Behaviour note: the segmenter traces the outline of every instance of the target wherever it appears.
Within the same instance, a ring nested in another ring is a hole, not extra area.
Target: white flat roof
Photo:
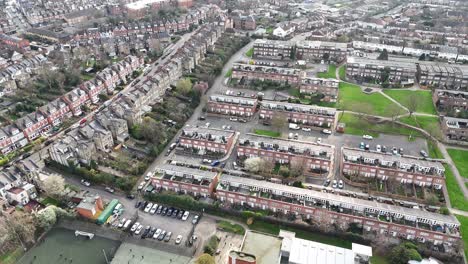
[[[126,3],[126,7],[129,9],[135,9],[135,10],[144,8],[151,4],[166,1],[164,0],[142,0],[127,4]]]

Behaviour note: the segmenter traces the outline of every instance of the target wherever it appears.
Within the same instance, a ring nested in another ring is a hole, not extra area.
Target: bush
[[[214,255],[216,252],[218,245],[219,241],[217,236],[213,235],[215,236],[211,236],[210,238],[207,242],[204,247],[204,253],[206,253],[210,255]]]

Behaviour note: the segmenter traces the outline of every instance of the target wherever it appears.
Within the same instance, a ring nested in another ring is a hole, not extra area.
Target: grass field
[[[463,216],[459,215],[456,215],[457,218],[461,225],[460,231],[461,233],[464,244],[464,247],[465,257],[468,258],[468,217]]]
[[[253,57],[254,49],[252,48],[248,50],[245,54],[246,56],[252,58]]]
[[[328,71],[326,72],[319,72],[317,75],[317,77],[322,78],[331,79],[336,78],[336,66],[332,64],[331,63],[328,67]]]
[[[231,69],[230,69],[226,72],[225,76],[226,78],[230,78],[232,75],[233,70]]]
[[[6,254],[2,255],[0,255],[0,263],[5,264],[14,264],[20,258],[23,253],[22,249],[19,246],[16,250]]]
[[[359,106],[368,105],[369,109],[364,113],[377,115],[382,116],[389,116],[388,109],[389,106],[394,103],[387,98],[382,95],[378,93],[367,94],[361,91],[360,87],[356,85],[347,83],[340,82],[339,87],[339,97],[337,107],[341,109],[359,112],[363,112]]]
[[[418,105],[416,109],[416,112],[431,114],[437,114],[435,107],[432,100],[432,95],[431,91],[417,91],[403,90],[395,89],[393,90],[384,90],[384,93],[388,95],[403,105],[408,107],[408,100],[411,94],[417,94],[418,100]]]
[[[281,135],[281,133],[276,131],[266,130],[259,129],[255,129],[254,132],[255,134],[260,135],[272,137],[280,137]]]
[[[229,221],[222,220],[217,222],[217,226],[227,232],[243,235],[245,234],[245,229],[241,225],[229,222]]]
[[[428,149],[428,153],[429,157],[437,159],[443,159],[444,157],[440,150],[436,144],[436,143],[431,140],[429,140],[427,141]]]
[[[447,149],[447,151],[454,162],[461,176],[465,178],[468,178],[468,151],[461,150],[457,149]]]
[[[451,206],[454,208],[465,211],[468,211],[468,202],[464,197],[463,193],[455,178],[455,177],[450,169],[447,165],[444,165],[445,169],[446,186],[448,191],[448,193],[450,200]]]
[[[345,66],[341,66],[339,69],[339,76],[340,80],[345,80],[346,78],[346,66],[344,65]]]
[[[418,131],[395,124],[387,123],[373,124],[369,122],[363,117],[360,121],[358,116],[348,113],[340,114],[339,122],[346,123],[345,132],[346,134],[361,135],[368,134],[374,137],[378,137],[380,133],[389,134],[402,135],[414,137],[422,137],[423,135]]]

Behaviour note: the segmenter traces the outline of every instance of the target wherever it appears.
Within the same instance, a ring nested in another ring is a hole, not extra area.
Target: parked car
[[[318,137],[320,138],[317,138],[317,143],[322,143],[322,138]]]
[[[130,231],[132,232],[135,232],[136,230],[140,225],[140,224],[141,223],[138,222],[134,223],[135,224],[131,227]]]
[[[115,191],[113,188],[109,187],[105,187],[105,190],[110,193],[114,193]]]
[[[174,209],[173,208],[169,208],[167,211],[167,212],[166,216],[170,216],[168,217],[172,216],[172,213]]]
[[[174,209],[172,215],[171,216],[172,218],[176,218],[178,214],[179,210],[178,209]]]
[[[140,191],[142,190],[145,184],[145,182],[141,182],[138,187],[137,190]]]
[[[326,179],[323,185],[326,187],[328,187],[330,184],[331,180],[330,179]]]
[[[332,187],[333,188],[337,188],[337,180],[333,180]]]
[[[156,239],[158,238],[162,231],[162,230],[158,228],[155,233],[154,232],[153,238]]]
[[[363,135],[363,138],[368,140],[372,140],[374,138],[370,135]]]
[[[134,233],[135,235],[139,235],[141,232],[143,228],[143,225],[140,224],[137,228]]]
[[[151,209],[153,205],[151,202],[147,204],[144,210],[145,213],[148,213]]]
[[[144,231],[141,237],[143,239],[145,239],[148,235],[151,229],[151,227],[149,226],[147,226]]]
[[[231,118],[228,120],[233,121],[235,122],[239,120],[235,117],[230,117]]]
[[[198,223],[199,219],[199,215],[194,215],[194,217],[192,221],[192,225],[193,223],[194,225]]]
[[[156,227],[152,227],[150,231],[151,232],[149,232],[147,237],[152,238],[154,234],[156,231]]]
[[[427,158],[428,156],[429,155],[425,152],[427,151],[421,150],[420,153],[423,157]]]
[[[83,179],[81,180],[81,184],[83,184],[83,185],[88,187],[91,186],[90,182],[86,181]]]
[[[332,131],[327,129],[323,129],[322,132],[324,134],[331,135],[332,133]]]
[[[175,244],[180,244],[182,240],[182,235],[179,235],[176,237]]]
[[[164,229],[158,237],[158,240],[161,241],[163,240],[166,234],[166,232]]]
[[[122,228],[126,221],[126,218],[124,218],[119,222],[118,227],[118,228]]]
[[[359,146],[360,149],[364,149],[365,147],[365,143],[363,142],[361,142]]]
[[[302,126],[302,131],[309,132],[311,131],[311,128],[303,127]]]
[[[132,200],[136,197],[135,196],[134,194],[129,194],[125,197],[128,197],[126,198]]]
[[[204,159],[203,158],[202,163],[207,164],[211,164],[212,162],[212,161],[208,159]]]
[[[165,216],[167,214],[168,210],[168,208],[167,207],[163,207],[161,214],[161,215]]]
[[[404,149],[403,148],[399,148],[399,154],[401,154],[402,155],[404,151]]]
[[[155,203],[151,208],[149,212],[150,214],[154,215],[155,214],[158,207],[157,203],[156,205]]]
[[[167,233],[164,239],[165,242],[169,242],[171,238],[172,232],[167,232]]]
[[[188,219],[190,213],[188,212],[190,211],[185,211],[182,217],[182,220],[185,221]]]
[[[376,147],[376,151],[381,152],[382,148],[381,149],[381,145],[377,145]]]
[[[157,214],[161,214],[162,212],[163,207],[164,206],[160,205],[157,210],[156,212]]]
[[[238,121],[242,123],[246,123],[248,121],[246,119],[240,118]]]
[[[183,219],[182,218],[184,214],[184,210],[180,210],[177,215],[178,220],[179,219]]]
[[[127,230],[127,229],[131,223],[132,222],[129,218],[129,220],[127,220],[123,226],[123,230]]]
[[[207,118],[205,116],[201,115],[201,117],[200,115],[198,119],[200,120],[204,120]]]
[[[344,184],[342,180],[339,180],[338,184],[338,188],[341,189],[345,188],[344,187]]]
[[[370,145],[368,144],[365,145],[365,150],[369,150],[370,149]]]
[[[148,201],[144,201],[141,205],[140,210],[143,211],[144,211],[144,210],[148,204],[149,202]]]
[[[234,170],[238,170],[238,166],[236,162],[234,162],[232,163],[233,167]]]
[[[141,206],[142,202],[141,201],[137,201],[135,204],[135,208],[139,208]]]

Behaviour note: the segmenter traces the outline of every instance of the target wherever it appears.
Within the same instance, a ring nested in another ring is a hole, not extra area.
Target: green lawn
[[[317,77],[321,78],[332,79],[336,78],[336,65],[330,64],[328,67],[328,71],[326,72],[319,72],[317,75]]]
[[[459,215],[456,215],[457,218],[461,225],[460,231],[461,233],[464,245],[464,247],[465,257],[468,258],[468,217],[463,216]]]
[[[339,76],[340,80],[345,80],[346,78],[346,66],[344,65],[340,67],[339,70]]]
[[[340,82],[339,87],[339,97],[337,107],[341,109],[359,112],[363,112],[368,114],[372,114],[382,116],[390,116],[387,110],[390,105],[394,103],[389,100],[389,99],[378,93],[367,94],[361,91],[360,87],[356,85],[342,82]],[[404,111],[402,108],[402,112]]]
[[[267,27],[266,30],[266,34],[272,34],[274,30],[274,28],[270,26],[271,27]]]
[[[416,116],[412,115],[414,116],[408,116],[400,118],[399,121],[408,124],[412,126],[418,127],[424,130],[436,138],[440,139],[441,135],[441,129],[438,117],[432,116]]]
[[[432,100],[432,95],[431,91],[419,91],[401,90],[397,89],[387,90],[385,88],[384,93],[391,97],[403,105],[407,107],[408,105],[408,99],[411,94],[417,94],[418,99],[418,105],[416,109],[416,112],[431,114],[437,115],[435,107]]]
[[[457,149],[447,149],[447,151],[454,162],[460,175],[465,178],[468,178],[468,151],[461,150]]]
[[[272,137],[280,137],[281,135],[281,133],[276,131],[266,130],[259,129],[255,129],[254,132],[255,134],[260,135]]]
[[[444,159],[444,157],[437,145],[436,143],[431,140],[429,140],[427,141],[428,149],[428,153],[429,157],[437,159]]]
[[[20,258],[23,253],[23,251],[19,246],[16,250],[6,254],[2,255],[0,255],[0,263],[5,264],[14,264]]]
[[[450,169],[447,165],[444,165],[445,169],[446,186],[448,191],[448,193],[450,200],[451,206],[454,208],[465,211],[468,211],[468,202],[464,197],[462,190],[455,178],[455,177]]]
[[[233,72],[232,68],[228,70],[225,75],[226,78],[230,78],[232,76],[232,72]]]
[[[245,54],[246,56],[252,58],[254,52],[254,48],[252,48],[248,50]]]
[[[227,232],[243,235],[245,234],[245,229],[241,225],[229,222],[229,221],[222,220],[217,222],[217,226]]]
[[[42,200],[42,203],[45,205],[52,205],[59,206],[60,202],[55,199],[50,197],[46,197],[46,198]]]
[[[378,255],[374,255],[370,258],[370,262],[373,264],[390,264],[390,261],[383,256]]]
[[[345,134],[361,135],[368,134],[374,137],[378,137],[380,133],[402,135],[414,137],[422,137],[422,134],[418,131],[395,124],[393,125],[390,123],[385,123],[373,124],[367,121],[364,117],[360,120],[358,115],[347,113],[340,113],[339,122],[341,123],[345,123]]]

